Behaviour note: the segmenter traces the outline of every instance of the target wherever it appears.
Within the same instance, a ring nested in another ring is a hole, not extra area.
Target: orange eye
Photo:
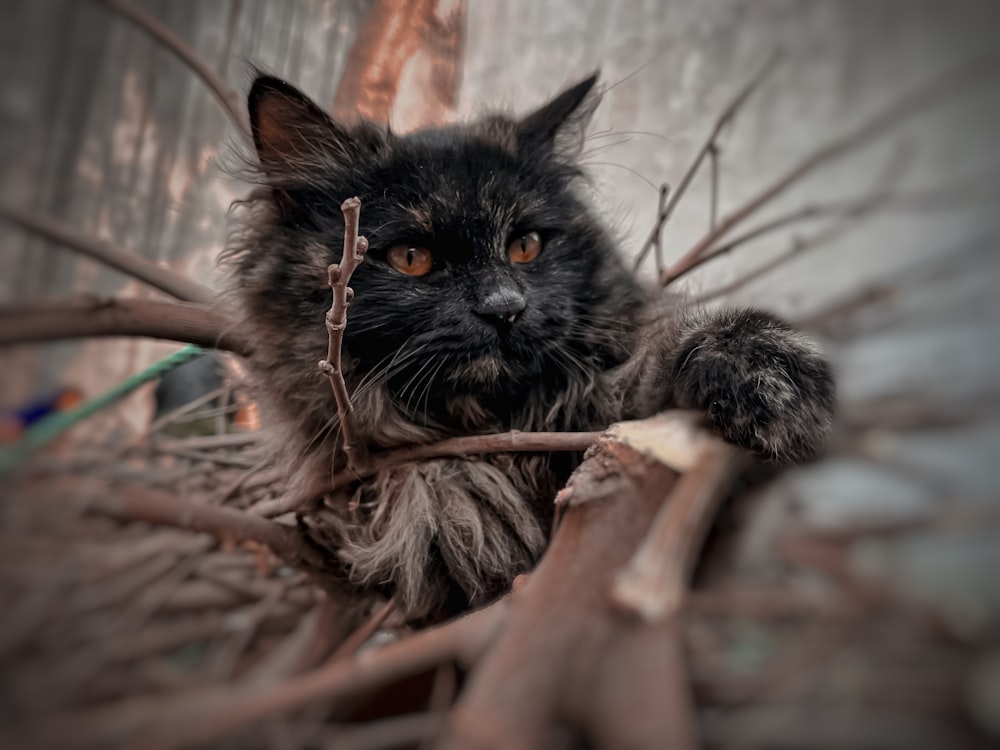
[[[542,246],[540,235],[536,232],[530,232],[513,242],[508,249],[509,258],[514,263],[522,264],[531,262],[539,256]]]
[[[400,245],[391,248],[387,254],[387,260],[394,269],[404,274],[412,276],[423,276],[430,272],[433,266],[433,257],[430,251],[425,248]]]

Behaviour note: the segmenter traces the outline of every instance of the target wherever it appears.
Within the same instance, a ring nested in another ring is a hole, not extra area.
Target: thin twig
[[[719,170],[720,154],[720,149],[717,143],[713,143],[709,152],[710,160],[710,194],[709,217],[709,231],[714,230],[717,224],[718,217],[718,213],[720,178]]]
[[[134,336],[164,339],[231,351],[246,356],[251,353],[251,346],[232,321],[203,305],[149,300],[85,298],[81,300],[68,300],[50,303],[40,303],[0,309],[0,347],[19,344],[87,337]]]
[[[231,542],[254,541],[269,547],[280,557],[291,563],[304,559],[304,547],[298,533],[295,529],[232,508],[221,508],[190,501],[168,492],[142,487],[113,487],[99,480],[75,477],[47,484],[44,491],[38,490],[39,497],[84,497],[84,510],[126,521],[138,521],[161,524],[191,531],[203,532]]]
[[[717,118],[710,133],[685,173],[666,206],[659,213],[656,221],[634,263],[634,269],[637,270],[655,244],[662,230],[689,186],[705,158],[716,146],[716,142],[725,126],[731,122],[750,96],[763,82],[772,71],[781,57],[778,53],[772,53],[761,68],[726,106]]]
[[[33,212],[13,205],[5,201],[0,201],[0,217],[24,229],[106,265],[181,300],[206,304],[213,304],[219,295],[211,289],[167,268],[162,267],[136,254],[122,249],[108,242],[83,236],[79,229],[70,226],[53,217]]]
[[[328,278],[332,293],[332,305],[325,317],[329,338],[327,359],[319,361],[319,368],[328,377],[337,405],[343,450],[349,470],[356,474],[361,472],[364,447],[360,441],[353,408],[342,373],[342,343],[347,320],[347,312],[353,298],[353,291],[348,285],[355,270],[363,261],[368,248],[368,239],[358,236],[361,200],[354,196],[344,201],[341,206],[345,222],[343,254],[340,264],[331,264],[328,268]]]
[[[328,708],[343,700],[361,695],[451,661],[470,662],[494,636],[506,617],[507,601],[501,601],[457,620],[370,651],[364,651],[347,659],[332,660],[315,670],[272,685],[254,686],[241,692],[228,689],[206,691],[205,695],[189,695],[167,705],[138,705],[134,711],[102,712],[80,718],[101,737],[117,738],[123,727],[148,729],[151,737],[171,745],[209,744],[241,727],[299,708],[319,699],[325,699]]]
[[[604,433],[595,431],[589,432],[525,432],[514,430],[509,432],[451,438],[427,445],[409,446],[374,454],[361,473],[352,476],[362,478],[367,477],[385,468],[402,463],[452,456],[463,456],[498,453],[517,452],[585,451]],[[335,474],[333,486],[337,486],[350,478],[347,471]]]
[[[302,509],[319,496],[358,479],[364,479],[390,467],[404,463],[454,456],[467,456],[498,453],[585,451],[604,433],[598,432],[525,432],[515,430],[509,432],[451,438],[427,445],[409,446],[371,454],[366,463],[359,471],[343,470],[334,475],[332,480],[319,483],[298,495],[263,502],[255,506],[255,512],[268,517],[273,517]]]
[[[654,257],[658,274],[663,273],[664,265],[662,242],[662,232],[663,224],[660,224],[654,240]],[[668,183],[662,183],[660,187],[660,191],[657,212],[658,217],[663,214],[670,194],[670,187]]]
[[[190,68],[209,89],[235,126],[247,139],[251,138],[248,122],[240,106],[239,98],[233,90],[229,88],[210,65],[202,59],[194,49],[151,14],[127,0],[101,0],[104,4],[170,50],[181,62]]]
[[[729,294],[790,260],[801,253],[825,245],[859,226],[860,220],[882,207],[894,197],[893,186],[899,179],[906,162],[902,157],[902,149],[897,149],[876,179],[871,192],[856,199],[799,208],[771,219],[718,246],[696,258],[688,268],[687,273],[701,265],[733,251],[740,246],[794,223],[833,214],[836,220],[806,239],[795,238],[787,250],[759,267],[724,286],[702,295],[695,302],[701,304],[725,294]]]
[[[991,72],[993,60],[977,58],[918,88],[879,113],[861,126],[812,153],[780,178],[739,207],[696,243],[671,267],[661,275],[661,283],[665,286],[681,277],[697,266],[703,256],[711,251],[723,237],[759,209],[816,169],[853,150],[915,112],[971,90],[970,82],[983,75],[984,69]]]
[[[779,216],[756,227],[713,249],[694,260],[688,270],[692,270],[700,265],[730,252],[744,244],[793,223],[832,214],[837,218],[827,226],[805,239],[795,237],[786,251],[729,283],[697,298],[696,304],[703,304],[724,295],[728,295],[806,251],[820,247],[858,227],[861,219],[873,213],[895,197],[892,186],[898,180],[906,161],[902,158],[902,149],[897,149],[877,178],[871,192],[858,199],[804,207]]]

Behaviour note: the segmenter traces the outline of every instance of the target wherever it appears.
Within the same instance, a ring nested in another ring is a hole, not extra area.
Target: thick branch
[[[978,59],[972,63],[963,66],[930,83],[920,87],[881,112],[860,127],[814,152],[777,180],[724,219],[692,247],[671,267],[662,274],[661,281],[665,286],[686,274],[700,263],[703,256],[713,250],[721,239],[755,212],[816,169],[850,152],[915,112],[971,89],[970,83],[991,69],[992,59]]]
[[[677,617],[648,621],[621,609],[610,596],[618,569],[627,564],[663,507],[682,501],[675,523],[684,529],[703,528],[712,518],[712,508],[682,503],[687,490],[673,467],[696,463],[701,448],[717,445],[711,438],[696,434],[692,445],[689,419],[675,413],[640,422],[623,423],[596,444],[560,496],[561,519],[541,564],[513,594],[507,626],[473,671],[452,714],[445,748],[550,748],[571,731],[576,744],[595,747],[651,747],[692,748],[697,745],[693,708]],[[683,543],[685,562],[698,552],[698,543]]]
[[[250,138],[249,126],[236,93],[227,87],[211,66],[202,59],[194,49],[163,24],[160,20],[128,0],[101,0],[104,4],[170,50],[182,63],[189,67],[209,89],[238,130],[248,139]]]
[[[674,616],[679,611],[685,599],[690,578],[706,535],[735,473],[745,463],[745,457],[731,446],[718,443],[704,451],[695,466],[682,476],[668,501],[659,511],[646,538],[629,563],[617,577],[611,593],[615,601],[639,614],[652,623]]]
[[[233,323],[218,313],[201,305],[147,300],[116,299],[104,300],[90,298],[81,300],[38,304],[16,308],[0,309],[0,347],[18,344],[86,337],[133,336],[163,339],[230,351],[246,356],[251,350],[250,342],[243,337]]]
[[[761,68],[727,105],[716,119],[712,130],[693,160],[669,200],[658,213],[656,221],[634,263],[634,269],[638,269],[652,248],[659,243],[662,229],[685,193],[705,158],[717,151],[717,141],[723,129],[730,123],[752,94],[763,82],[772,71],[779,59],[779,54],[772,54]]]
[[[354,409],[348,394],[342,371],[342,343],[347,321],[347,312],[353,298],[353,291],[348,285],[355,270],[363,262],[368,246],[367,238],[358,236],[361,200],[354,196],[344,201],[341,206],[345,221],[343,253],[341,263],[328,266],[328,278],[332,293],[332,305],[326,316],[326,324],[329,338],[327,359],[319,362],[319,369],[328,376],[337,406],[343,449],[349,470],[356,474],[362,470],[360,460],[364,447],[358,438],[359,433],[354,417]]]
[[[0,217],[22,228],[107,265],[129,276],[182,300],[210,304],[219,297],[216,292],[169,269],[160,266],[136,254],[126,251],[107,242],[82,236],[80,231],[52,217],[39,214],[0,201]]]

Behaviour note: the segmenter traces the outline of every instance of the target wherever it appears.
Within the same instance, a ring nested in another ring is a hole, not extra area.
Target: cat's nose
[[[510,287],[501,287],[488,294],[473,308],[473,312],[481,318],[494,325],[509,325],[516,321],[526,307],[526,302],[523,296],[517,289]]]

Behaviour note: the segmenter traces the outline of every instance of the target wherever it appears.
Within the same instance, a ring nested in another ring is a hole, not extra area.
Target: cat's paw
[[[810,339],[775,317],[756,309],[722,311],[710,317],[683,337],[673,365],[673,382],[677,405],[703,411],[713,426],[730,442],[750,449],[767,458],[780,461],[800,461],[812,457],[823,445],[830,431],[836,399],[835,386],[830,366]]]

